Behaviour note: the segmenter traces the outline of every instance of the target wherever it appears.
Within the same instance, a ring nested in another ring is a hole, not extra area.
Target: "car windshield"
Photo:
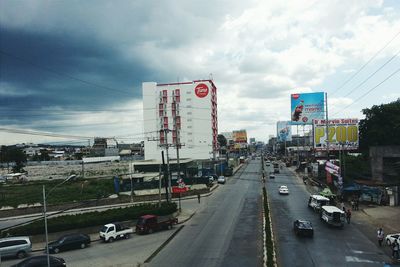
[[[137,225],[141,225],[145,224],[146,220],[147,219],[141,218],[139,218],[137,222]]]
[[[107,232],[108,227],[107,226],[103,226],[100,231],[105,233],[106,232]]]

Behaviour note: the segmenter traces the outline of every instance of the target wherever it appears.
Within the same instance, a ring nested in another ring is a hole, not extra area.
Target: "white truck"
[[[126,239],[130,238],[130,236],[133,232],[133,228],[126,227],[118,223],[111,223],[104,225],[101,229],[99,233],[101,239],[105,242],[112,242],[115,240],[124,238]]]

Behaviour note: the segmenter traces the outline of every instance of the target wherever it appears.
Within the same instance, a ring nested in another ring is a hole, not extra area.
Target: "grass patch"
[[[113,179],[90,179],[86,180],[82,179],[78,179],[74,181],[70,181],[55,188],[47,198],[47,203],[51,205],[52,204],[69,203],[75,201],[81,201],[95,199],[108,196],[114,193]],[[15,207],[21,204],[43,203],[42,186],[45,185],[47,194],[55,185],[61,184],[62,180],[53,180],[51,181],[34,181],[23,184],[10,185],[6,184],[0,185],[0,207],[8,206]]]

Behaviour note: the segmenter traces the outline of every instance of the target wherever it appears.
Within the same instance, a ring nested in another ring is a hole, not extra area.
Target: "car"
[[[226,180],[224,176],[219,176],[217,182],[220,184],[225,184]]]
[[[0,253],[1,257],[15,257],[20,258],[20,259],[25,257],[31,252],[32,248],[32,244],[28,236],[18,236],[17,237],[13,237],[3,238],[0,239]]]
[[[275,175],[274,174],[270,174],[269,177],[270,179],[274,179],[275,177]]]
[[[397,242],[400,243],[400,233],[396,233],[394,234],[390,234],[386,235],[385,240],[386,244],[390,246],[390,244],[391,246],[396,239],[397,239]]]
[[[41,255],[37,256],[33,256],[26,259],[18,263],[11,266],[12,267],[32,267],[43,266],[47,266],[47,255]],[[50,266],[53,267],[62,267],[66,266],[66,261],[62,258],[56,257],[49,255]]]
[[[293,227],[294,231],[297,236],[306,236],[313,237],[314,231],[311,222],[306,220],[296,220],[295,222],[294,220]]]
[[[279,187],[279,194],[286,195],[290,194],[289,193],[289,191],[286,185],[283,185]]]
[[[90,237],[85,234],[75,233],[73,234],[69,234],[62,236],[57,240],[48,244],[49,252],[50,253],[59,253],[60,251],[64,251],[68,250],[81,248],[82,249],[87,247],[91,242]]]

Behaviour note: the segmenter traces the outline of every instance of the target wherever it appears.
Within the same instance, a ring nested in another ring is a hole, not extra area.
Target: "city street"
[[[208,198],[203,200],[201,207],[198,211],[177,236],[150,262],[150,266],[174,266],[178,267],[195,266],[262,266],[262,214],[260,171],[261,163],[253,160],[233,177],[229,177],[226,185],[221,185],[217,192]]]
[[[309,195],[302,181],[286,168],[284,167],[280,174],[276,174],[276,179],[271,179],[267,178],[266,184],[270,207],[274,232],[278,264],[280,266],[383,266],[384,262],[389,261],[389,258],[353,224],[346,224],[343,229],[329,227],[320,220],[318,215],[312,210],[308,208],[307,203]],[[293,231],[293,222],[297,219],[305,219],[312,222],[314,230],[314,237],[310,238],[296,237]],[[287,185],[290,193],[289,195],[279,195],[278,188],[281,185]],[[268,172],[273,171],[272,167],[266,167]]]
[[[197,198],[182,200],[182,213],[195,214],[169,243],[149,262],[149,266],[261,266],[263,250],[262,243],[261,184],[259,171],[261,166],[259,161],[254,161],[242,167],[235,176],[229,177],[226,184],[222,185],[211,195],[207,197],[202,197],[199,204]],[[172,231],[163,231],[148,235],[133,235],[130,239],[118,241],[111,244],[106,244],[99,242],[94,242],[89,248],[65,252],[55,255],[64,258],[69,266],[135,266],[139,263],[143,263],[165,242],[169,239],[179,226],[175,226]],[[16,259],[10,259],[2,262],[0,266],[7,267],[20,261]],[[32,255],[42,254],[43,251],[32,253]],[[177,255],[176,251],[180,251],[178,258]]]

